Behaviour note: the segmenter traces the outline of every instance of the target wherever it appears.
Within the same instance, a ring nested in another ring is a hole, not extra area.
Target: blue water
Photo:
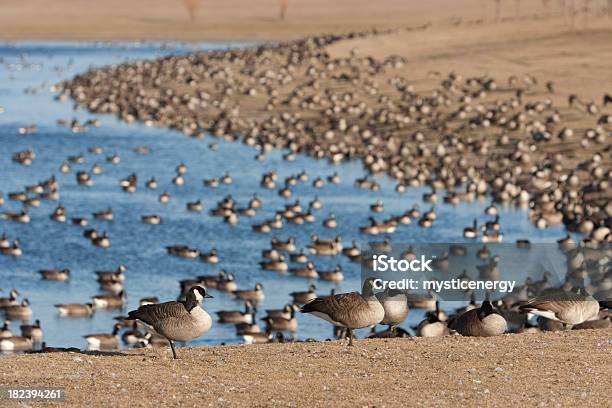
[[[95,248],[82,235],[83,227],[53,222],[49,216],[58,203],[46,201],[31,211],[32,223],[25,225],[0,220],[0,232],[21,240],[25,255],[16,259],[0,255],[0,287],[5,297],[10,289],[16,288],[31,302],[35,320],[40,318],[48,345],[85,347],[84,334],[111,331],[117,311],[97,311],[92,319],[60,319],[52,305],[58,303],[84,303],[100,292],[93,271],[114,270],[121,262],[127,265],[125,288],[128,295],[126,310],[136,308],[141,297],[156,296],[164,301],[176,298],[179,291],[178,280],[217,272],[221,267],[234,273],[241,288],[250,288],[257,282],[263,283],[266,298],[260,309],[281,307],[290,300],[289,292],[307,289],[309,282],[304,279],[263,271],[258,266],[262,249],[268,248],[271,237],[297,237],[298,247],[306,247],[313,232],[326,239],[341,234],[346,246],[354,239],[362,246],[372,239],[359,234],[358,227],[366,224],[370,215],[369,206],[377,199],[385,200],[385,219],[392,214],[398,215],[418,203],[423,211],[431,206],[420,201],[424,189],[413,189],[403,194],[394,192],[394,184],[387,176],[376,177],[382,188],[380,194],[353,187],[354,180],[366,174],[359,162],[335,165],[301,156],[293,162],[282,161],[282,151],[268,153],[264,162],[254,160],[256,150],[241,143],[230,143],[210,137],[199,140],[188,138],[177,132],[121,122],[112,116],[94,115],[82,110],[73,110],[73,103],[54,101],[50,86],[94,66],[100,66],[194,50],[208,50],[228,47],[222,44],[169,44],[17,43],[0,45],[0,105],[6,110],[0,117],[0,191],[4,192],[6,201],[0,210],[19,211],[20,203],[8,201],[7,193],[20,190],[54,174],[60,182],[61,202],[66,208],[68,217],[88,217],[91,227],[109,232],[113,245],[108,249]],[[415,221],[409,226],[401,225],[392,237],[395,242],[465,242],[460,233],[476,217],[485,221],[483,210],[490,203],[482,201],[454,206],[443,204],[436,205],[438,218],[433,229],[420,229]],[[270,235],[252,232],[251,225],[270,218],[287,203],[299,198],[304,207],[317,194],[324,204],[314,224],[290,225]],[[201,198],[207,210],[229,193],[236,199],[239,207],[246,206],[253,193],[258,193],[264,204],[253,219],[241,218],[238,225],[230,226],[217,217],[187,212],[185,204]],[[550,242],[564,234],[560,227],[539,231],[528,222],[524,209],[500,208],[500,215],[506,242],[528,237],[532,242]],[[274,169],[279,173],[279,180],[306,169],[311,180],[338,172],[342,179],[341,184],[315,189],[310,182],[297,184],[292,199],[282,199],[275,190],[259,188],[261,174]],[[339,292],[357,290],[360,285],[360,266],[340,257],[312,257],[319,270],[332,270],[338,262],[343,266],[346,280],[335,289]],[[215,246],[222,261],[216,266],[166,255],[165,245],[184,244],[207,251]],[[300,328],[297,337],[323,339],[332,336],[329,324],[311,316],[298,316]],[[191,345],[239,342],[233,326],[215,323],[212,330]],[[72,134],[68,127],[55,124],[59,118],[85,120],[94,117],[101,121],[101,126],[81,134]],[[213,291],[214,298],[204,303],[208,311],[243,308],[230,295]],[[76,170],[89,170],[94,163],[102,164],[105,173],[94,177],[94,187],[79,187],[74,179]],[[73,275],[68,283],[42,281],[37,270],[68,267]],[[227,171],[234,177],[234,184],[213,189],[203,187],[202,179],[222,176]],[[26,168],[11,161],[14,152],[33,148],[38,158]],[[139,175],[139,190],[133,194],[122,193],[118,181],[134,172]],[[69,155],[85,155],[85,165],[73,165],[73,173],[61,174],[58,167]],[[186,185],[178,187],[171,183],[175,167],[181,162],[187,163]],[[116,218],[111,222],[93,220],[90,213],[112,207]],[[321,223],[330,211],[336,214],[339,226],[335,231],[322,228]],[[160,214],[162,225],[141,224],[141,215]],[[17,128],[35,123],[40,131],[33,135],[19,135]],[[158,180],[160,188],[155,191],[144,189],[144,181],[152,176]],[[422,319],[422,312],[413,311],[403,326],[408,327]],[[166,190],[173,196],[168,206],[158,203],[157,196]],[[319,293],[325,294],[335,287],[331,282],[316,282]],[[105,157],[114,153],[120,154],[121,164],[114,166],[105,162]],[[148,146],[152,152],[147,157],[133,152],[136,146]],[[105,151],[100,157],[87,152],[87,148],[100,145]],[[216,152],[207,147],[213,142],[220,144]],[[11,328],[18,334],[18,322],[13,322]]]

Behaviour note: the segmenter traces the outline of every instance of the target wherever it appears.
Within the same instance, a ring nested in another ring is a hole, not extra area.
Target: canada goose
[[[529,240],[525,239],[518,239],[516,242],[517,249],[518,248],[525,249],[529,249],[531,246],[531,244]]]
[[[407,294],[408,303],[410,308],[416,309],[431,310],[435,310],[438,302],[436,297],[434,293],[431,292],[426,294],[422,293],[411,293]]]
[[[181,162],[178,166],[177,164],[176,170],[177,174],[186,174],[188,171],[188,166]]]
[[[257,333],[243,334],[242,337],[245,344],[259,344],[270,343],[273,341],[274,337],[272,333],[270,332],[266,332],[268,333]]]
[[[219,259],[216,248],[212,248],[209,253],[201,253],[199,256],[200,260],[207,263],[212,264],[217,264],[219,261]]]
[[[183,186],[185,183],[185,179],[181,174],[177,174],[172,180],[172,183],[177,186]]]
[[[3,325],[0,329],[0,339],[5,338],[12,337],[13,335],[12,331],[8,327],[11,322],[11,321],[7,319],[7,320],[4,321]]]
[[[114,153],[114,154],[107,157],[106,160],[109,163],[115,165],[119,164],[121,161],[120,156],[116,153]]]
[[[482,265],[478,265],[476,266],[479,272],[479,278],[483,280],[495,280],[499,279],[500,274],[498,266],[500,259],[497,255],[490,258],[488,262]]]
[[[8,298],[4,297],[0,297],[0,310],[5,309],[6,307],[18,304],[16,300],[19,293],[17,290],[11,290]]]
[[[11,336],[13,337],[4,338],[0,339],[0,351],[24,351],[31,350],[33,346],[33,342],[30,338],[18,336]]]
[[[606,329],[612,327],[612,316],[608,315],[604,316],[600,313],[597,319],[592,320],[588,320],[573,326],[571,330],[585,330],[602,329]]]
[[[464,336],[480,336],[484,337],[500,335],[507,331],[507,323],[503,316],[496,311],[488,300],[485,300],[479,308],[470,310],[460,315],[451,323],[450,327],[455,330],[460,334]]]
[[[408,300],[406,295],[403,291],[397,290],[392,290],[387,288],[384,292],[377,293],[376,296],[383,307],[385,314],[380,324],[389,326],[389,330],[391,333],[395,333],[396,326],[403,322],[409,314]]]
[[[485,214],[488,215],[493,216],[497,216],[498,214],[498,210],[494,203],[491,203],[485,210]]]
[[[430,311],[426,313],[426,318],[417,325],[416,332],[417,336],[422,337],[440,337],[445,336],[450,334],[450,332],[446,322],[441,319],[441,312],[439,308],[439,304],[437,301],[435,311]]]
[[[33,342],[38,343],[42,341],[43,336],[43,332],[39,320],[36,320],[33,325],[27,325],[25,324],[20,326],[21,335],[28,338],[32,339]]]
[[[280,255],[278,259],[276,260],[264,261],[259,263],[260,267],[265,270],[273,271],[282,273],[287,272],[289,268],[284,256],[285,255]]]
[[[357,261],[360,259],[361,255],[361,251],[359,247],[357,246],[356,241],[353,240],[352,243],[351,247],[343,248],[342,253],[348,257],[352,261]]]
[[[17,240],[13,240],[13,242],[10,246],[6,248],[0,247],[0,254],[17,257],[22,255],[23,253],[21,246],[20,241],[16,239]]]
[[[337,282],[341,282],[344,278],[344,277],[341,265],[337,265],[335,269],[332,271],[319,271],[317,272],[320,279],[327,281]]]
[[[519,306],[519,310],[524,313],[529,313],[546,318],[551,320],[560,322],[566,326],[571,325],[577,325],[583,322],[597,318],[599,311],[599,302],[592,297],[577,293],[565,291],[556,291],[553,293],[534,298]]]
[[[105,333],[91,334],[83,336],[87,342],[87,350],[114,350],[119,348],[119,338],[118,334],[121,327],[120,323],[116,323],[113,327],[112,333]]]
[[[309,302],[317,297],[316,292],[316,287],[314,284],[310,284],[307,291],[299,291],[291,292],[290,295],[293,299],[293,302],[297,304],[305,304]]]
[[[92,239],[93,246],[94,245],[103,248],[108,248],[111,246],[111,242],[108,234],[105,230],[101,236],[98,236]]]
[[[55,269],[51,270],[40,270],[39,273],[42,277],[43,280],[65,281],[69,281],[68,280],[70,276],[70,270],[66,269],[61,270]]]
[[[222,176],[220,180],[221,182],[222,183],[227,185],[232,184],[233,180],[231,176],[226,172],[224,176]]]
[[[501,242],[503,239],[503,234],[501,231],[495,230],[485,230],[482,235],[481,240],[483,243],[496,242]]]
[[[99,281],[99,285],[101,290],[104,290],[109,292],[113,294],[117,294],[124,290],[124,288],[123,281],[115,280],[108,280],[104,281]]]
[[[177,357],[173,341],[181,341],[185,342],[201,336],[212,328],[212,318],[201,306],[201,301],[205,298],[212,298],[202,286],[195,286],[187,292],[186,301],[173,301],[151,305],[140,306],[137,310],[128,312],[128,317],[132,319],[138,319],[151,326],[159,334],[165,337],[170,344],[174,359],[178,358]]]
[[[244,312],[237,310],[225,310],[217,311],[218,319],[219,323],[228,323],[232,324],[245,323],[251,324],[254,323],[254,310],[251,302],[246,300],[245,304],[245,308]]]
[[[146,215],[141,217],[142,222],[146,224],[155,225],[159,225],[162,221],[161,217],[158,215]]]
[[[92,297],[93,303],[94,308],[99,309],[112,309],[123,308],[125,301],[125,293],[123,290],[116,294],[99,295]]]
[[[303,306],[300,310],[303,313],[309,313],[321,318],[337,326],[347,328],[349,332],[349,346],[352,346],[353,338],[353,329],[362,328],[378,324],[382,321],[385,315],[385,311],[382,305],[378,300],[373,291],[374,279],[370,278],[364,282],[362,293],[355,292],[331,295],[326,297],[318,297]]]
[[[298,267],[289,269],[289,272],[295,276],[300,277],[311,279],[318,279],[319,276],[316,270],[315,266],[312,262],[308,262],[305,266]]]
[[[90,170],[91,173],[95,175],[99,175],[103,173],[103,169],[98,163],[94,164]]]
[[[327,179],[329,183],[335,184],[339,184],[341,180],[341,179],[337,172],[332,173],[334,174],[328,176]]]
[[[337,222],[336,217],[334,213],[330,213],[328,217],[323,222],[323,226],[326,228],[333,229],[337,227]]]
[[[120,264],[116,271],[96,271],[95,273],[97,276],[99,282],[106,281],[125,281],[125,276],[124,274],[127,268],[124,264]]]
[[[157,189],[158,188],[158,184],[155,178],[153,177],[151,177],[145,184],[146,188],[153,190]]]
[[[450,255],[459,257],[460,256],[466,256],[467,254],[467,249],[465,246],[456,244],[454,245],[450,245],[449,250]]]
[[[289,238],[285,241],[281,241],[279,240],[275,237],[273,237],[271,241],[271,247],[278,250],[283,251],[290,253],[294,253],[297,249],[295,242],[295,238],[291,237]]]
[[[484,260],[488,259],[490,256],[490,252],[487,246],[485,245],[483,245],[477,252],[477,257]]]
[[[62,223],[66,222],[67,218],[66,215],[65,208],[60,204],[54,211],[51,215],[50,218],[55,221],[58,222]]]
[[[58,308],[58,313],[60,317],[92,317],[94,310],[93,303],[87,303],[85,304],[55,304],[54,307]]]
[[[212,288],[217,289],[219,282],[226,279],[226,271],[223,269],[221,269],[218,274],[212,275],[201,275],[196,278],[197,281],[201,283],[204,287],[208,288]]]
[[[7,306],[4,309],[5,314],[9,319],[13,319],[28,320],[32,317],[32,310],[29,303],[28,299],[24,298],[20,304],[15,304]]]
[[[321,200],[317,197],[319,196],[315,196],[313,200],[309,203],[309,208],[317,210],[322,208],[323,205]]]
[[[198,200],[194,202],[188,202],[187,205],[187,210],[193,212],[202,212],[204,208],[203,204],[202,204],[201,200]]]
[[[83,226],[87,226],[88,224],[88,220],[85,218],[72,218],[71,221],[73,225]]]
[[[261,320],[265,322],[267,330],[274,331],[283,332],[289,332],[293,333],[297,332],[298,328],[298,323],[295,317],[295,312],[292,308],[289,318],[281,317],[275,317],[267,316],[261,319]]]
[[[220,183],[220,180],[217,178],[211,178],[213,179],[204,180],[204,185],[207,187],[215,188],[219,187]]]
[[[4,232],[0,238],[0,248],[9,248],[10,246],[10,242],[5,233]]]
[[[171,198],[170,194],[166,192],[164,192],[159,196],[158,201],[162,204],[166,204],[170,202]]]
[[[321,255],[335,255],[342,251],[343,249],[340,236],[336,236],[336,238],[332,240],[321,240],[316,234],[312,234],[311,239],[311,243],[307,246],[312,254]]]
[[[238,289],[238,285],[236,281],[235,277],[233,273],[228,273],[223,276],[225,277],[220,278],[217,284],[217,288],[219,291],[226,292],[230,293],[237,290]]]
[[[474,218],[472,227],[468,227],[464,228],[463,232],[463,236],[466,238],[476,238],[479,234],[479,232],[477,226],[477,220],[475,219]]]
[[[91,177],[88,172],[84,171],[78,171],[76,175],[77,182],[78,184],[83,186],[90,187],[94,185],[93,179]]]
[[[266,316],[274,318],[282,318],[289,319],[292,315],[292,311],[295,312],[299,311],[300,307],[295,303],[290,304],[286,304],[282,309],[266,309]]]
[[[300,263],[307,263],[309,260],[307,255],[305,254],[303,249],[301,249],[299,253],[290,254],[290,260],[291,262]]]
[[[108,208],[107,210],[99,211],[100,212],[95,212],[92,214],[94,218],[94,219],[106,221],[112,221],[114,217],[114,215],[112,209]]]
[[[23,207],[21,211],[17,213],[11,212],[6,212],[0,213],[0,219],[2,219],[16,222],[24,224],[28,224],[31,220],[27,207]]]
[[[127,345],[133,346],[139,344],[137,343],[143,342],[148,343],[145,333],[144,335],[138,328],[134,328],[124,332],[121,336],[121,340]]]
[[[236,290],[231,293],[237,298],[244,300],[249,300],[256,304],[262,302],[265,298],[263,290],[263,287],[261,283],[255,283],[254,289],[240,290]]]
[[[384,212],[384,205],[382,200],[377,200],[374,204],[370,205],[370,209],[371,211],[376,213],[380,213]]]
[[[64,161],[63,161],[60,166],[60,170],[59,171],[64,174],[68,173],[72,170],[70,165],[68,162]]]

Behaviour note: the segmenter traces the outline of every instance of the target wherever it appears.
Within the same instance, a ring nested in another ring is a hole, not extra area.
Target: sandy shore
[[[429,24],[445,26],[476,19],[489,24],[497,20],[494,2],[489,0],[433,0],[425,2],[398,0],[381,0],[374,2],[366,0],[313,0],[307,1],[287,0],[286,18],[280,19],[280,0],[227,0],[107,0],[103,2],[93,2],[81,0],[3,0],[0,6],[0,39],[35,39],[39,40],[66,39],[111,40],[124,39],[193,40],[282,40],[327,32],[360,31],[375,27],[379,29],[397,28]],[[499,20],[552,16],[562,16],[557,2],[551,2],[551,8],[544,8],[540,1],[523,2],[517,10],[516,2],[500,2]],[[185,2],[199,4],[191,21]],[[591,24],[578,17],[574,22],[577,28]],[[602,14],[596,6],[590,14]]]
[[[612,329],[502,336],[488,339],[459,337],[363,340],[350,349],[338,342],[219,347],[179,350],[181,359],[174,362],[168,349],[126,351],[112,355],[66,353],[8,356],[2,358],[2,387],[63,387],[66,391],[66,402],[73,406],[147,406],[163,399],[168,406],[350,406],[556,406],[605,406],[609,401],[609,391],[612,386]]]

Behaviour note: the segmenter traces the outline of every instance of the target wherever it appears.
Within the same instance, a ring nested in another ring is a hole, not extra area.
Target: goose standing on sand
[[[563,325],[577,325],[586,321],[597,319],[599,312],[599,302],[592,297],[579,293],[559,291],[554,293],[534,298],[519,306],[519,310],[524,313],[529,313],[563,323]]]
[[[496,311],[487,299],[482,304],[480,308],[467,311],[456,318],[449,326],[463,336],[480,336],[484,337],[500,335],[505,333],[507,329],[507,323],[503,316]]]
[[[209,330],[212,326],[212,317],[199,305],[204,298],[213,298],[206,291],[205,287],[195,286],[188,291],[185,301],[173,301],[162,303],[142,306],[137,309],[128,313],[129,319],[138,319],[148,324],[154,328],[156,332],[163,336],[169,341],[172,351],[174,360],[177,357],[173,341],[188,341],[201,336]]]
[[[349,333],[349,346],[353,346],[354,329],[362,328],[375,325],[381,322],[385,316],[385,310],[373,292],[374,278],[369,278],[364,282],[362,293],[355,292],[339,294],[315,298],[300,309],[301,313],[309,313],[321,318],[337,326],[347,328]]]
[[[406,293],[400,290],[388,289],[388,288],[383,292],[379,292],[376,296],[382,305],[385,313],[384,317],[380,324],[389,326],[389,331],[391,335],[395,335],[397,326],[405,320],[409,313],[408,300]]]

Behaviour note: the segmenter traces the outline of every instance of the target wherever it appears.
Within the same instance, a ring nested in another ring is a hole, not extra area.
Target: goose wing
[[[163,320],[171,318],[179,318],[185,316],[188,312],[183,302],[177,301],[172,301],[156,304],[152,304],[140,306],[137,310],[131,311],[128,314],[128,319],[138,319],[152,326]]]
[[[352,293],[339,294],[331,296],[319,297],[304,305],[301,309],[301,313],[309,313],[326,315],[335,322],[344,323],[349,317],[349,313],[356,313],[361,307],[367,307],[367,304],[358,292],[350,292]]]

